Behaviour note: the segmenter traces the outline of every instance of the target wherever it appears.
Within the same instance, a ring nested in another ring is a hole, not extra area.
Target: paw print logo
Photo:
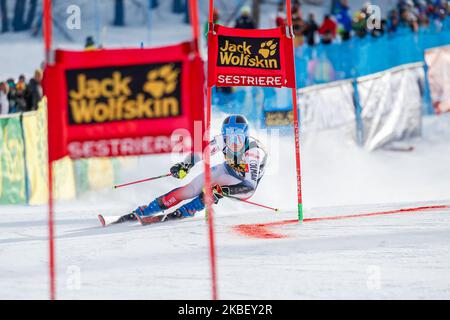
[[[269,40],[269,41],[260,43],[262,44],[258,52],[259,54],[265,58],[269,58],[267,57],[272,56],[276,53],[277,44],[276,42],[275,44],[273,40]]]
[[[179,70],[175,69],[172,64],[167,64],[157,69],[149,71],[147,75],[147,81],[144,86],[144,91],[148,93],[156,99],[160,98],[165,94],[169,94],[174,92],[176,88],[177,84],[178,74],[179,76]]]

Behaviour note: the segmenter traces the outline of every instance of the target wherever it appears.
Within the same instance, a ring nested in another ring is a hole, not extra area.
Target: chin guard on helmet
[[[248,122],[244,116],[238,115],[231,115],[226,118],[223,122],[222,127],[222,134],[224,141],[226,150],[225,151],[227,158],[233,157],[237,157],[243,154],[248,147],[249,143],[249,134],[248,136],[249,127]]]

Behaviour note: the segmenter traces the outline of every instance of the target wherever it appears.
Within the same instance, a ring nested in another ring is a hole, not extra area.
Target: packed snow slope
[[[292,137],[281,135],[280,139],[267,144],[272,160],[253,200],[283,209],[277,213],[226,200],[215,206],[215,219],[218,262],[219,297],[223,299],[403,299],[416,298],[450,299],[450,170],[450,114],[424,118],[423,138],[408,141],[415,149],[411,152],[378,151],[367,153],[350,143],[346,144],[331,131],[302,136],[302,163],[305,218],[368,213],[424,206],[441,206],[436,209],[360,218],[279,225],[273,229],[286,238],[256,238],[236,232],[236,225],[275,222],[296,219],[295,172]],[[169,178],[119,190],[109,190],[88,194],[76,201],[57,204],[56,211],[57,296],[62,299],[211,299],[207,227],[202,213],[190,219],[143,227],[133,223],[105,228],[100,227],[96,217],[98,213],[117,215],[124,213],[185,182]],[[48,253],[46,207],[2,206],[0,210],[0,299],[48,299]],[[175,159],[168,156],[138,158],[129,171],[123,173],[123,181],[164,173]],[[272,141],[261,132],[253,132],[263,140]],[[186,182],[201,169],[196,167]]]

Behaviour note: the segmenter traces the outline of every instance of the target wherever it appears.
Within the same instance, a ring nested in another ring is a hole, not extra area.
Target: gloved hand
[[[192,168],[193,164],[181,162],[174,165],[170,168],[170,171],[173,177],[180,179],[181,179],[185,178],[191,168]]]
[[[220,199],[229,195],[229,188],[226,186],[215,185],[212,189],[212,193],[214,198],[214,203],[217,204],[219,200]]]

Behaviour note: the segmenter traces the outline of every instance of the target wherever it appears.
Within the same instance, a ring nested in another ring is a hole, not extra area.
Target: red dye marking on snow
[[[293,220],[288,220],[268,223],[256,224],[244,224],[233,227],[233,230],[245,236],[256,238],[272,239],[287,238],[288,236],[272,232],[269,228],[286,225],[299,223],[297,219]],[[304,223],[321,221],[332,220],[336,220],[356,218],[384,215],[393,214],[407,213],[437,209],[450,209],[450,206],[446,205],[437,205],[435,206],[425,206],[421,207],[400,209],[370,213],[335,216],[311,218],[307,218],[303,220]]]
[[[269,227],[273,227],[275,224],[270,223],[266,224],[246,224],[240,225],[233,227],[234,230],[243,235],[256,238],[274,239],[281,238],[286,238],[288,236],[275,233],[269,230]],[[298,220],[291,220],[289,221],[281,221],[276,225],[283,225],[293,223],[298,223]]]

